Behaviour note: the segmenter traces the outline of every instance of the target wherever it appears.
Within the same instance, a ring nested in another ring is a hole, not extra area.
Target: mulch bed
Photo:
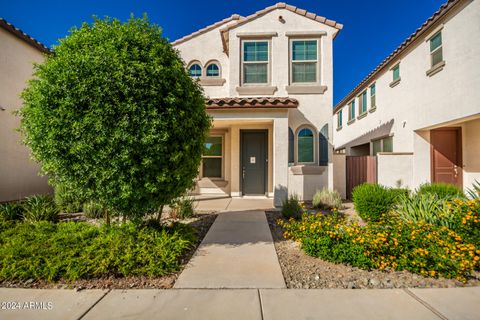
[[[90,289],[167,289],[172,288],[177,278],[196,250],[207,233],[217,216],[216,213],[198,213],[193,217],[189,219],[180,221],[194,227],[197,231],[198,239],[194,247],[181,258],[182,269],[178,272],[160,277],[152,278],[141,276],[123,277],[119,278],[115,277],[88,279],[83,279],[72,282],[61,280],[55,282],[39,281],[33,281],[32,279],[25,281],[0,281],[0,287],[8,288],[65,289],[75,289],[77,290]]]
[[[277,219],[281,218],[281,213],[274,211],[266,212],[267,218],[272,234],[277,254],[286,283],[287,288],[301,288],[305,289],[314,288],[318,288],[322,289],[329,288],[361,289],[374,288],[442,288],[476,286],[480,286],[480,273],[476,272],[473,277],[465,284],[454,279],[438,278],[428,278],[406,271],[392,271],[392,272],[376,270],[369,271],[343,264],[336,264],[313,257],[309,256],[300,248],[300,244],[292,240],[283,238],[283,228],[276,223]]]

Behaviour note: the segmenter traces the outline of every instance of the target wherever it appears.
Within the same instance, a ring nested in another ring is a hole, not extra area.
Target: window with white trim
[[[267,84],[269,81],[269,41],[242,40],[242,84]]]
[[[189,75],[192,77],[201,77],[202,73],[202,69],[200,65],[196,63],[194,64],[192,64],[189,68]]]
[[[219,66],[215,63],[212,63],[208,65],[206,69],[206,76],[209,77],[219,77],[220,75],[220,70]]]
[[[359,115],[366,113],[367,109],[367,90],[363,91],[359,97]]]
[[[318,82],[318,40],[291,40],[291,62],[290,60],[291,79],[292,83],[313,83]]]
[[[342,120],[343,114],[343,109],[341,109],[337,114],[337,128],[342,128],[342,124],[343,118]]]
[[[353,100],[348,104],[349,108],[349,118],[348,116],[349,121],[351,121],[355,119],[355,99]]]
[[[202,156],[202,169],[201,176],[211,178],[223,178],[223,136],[210,136],[206,138],[204,145],[204,152]]]
[[[376,83],[373,83],[370,87],[370,108],[372,109],[376,107]]]
[[[442,39],[442,37],[441,30],[431,38],[429,42],[430,44],[431,67],[435,66],[443,61]]]
[[[392,75],[393,81],[395,81],[399,79],[400,79],[400,64],[398,64],[392,68]]]

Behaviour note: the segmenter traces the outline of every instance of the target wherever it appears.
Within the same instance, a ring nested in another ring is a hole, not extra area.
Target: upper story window
[[[308,128],[303,128],[298,132],[297,141],[297,155],[298,163],[314,163],[314,136],[312,131]]]
[[[393,81],[399,80],[400,78],[400,64],[398,64],[392,68],[392,73]]]
[[[430,42],[430,49],[431,63],[431,67],[435,66],[442,62],[443,61],[442,40],[442,36],[441,31],[440,31],[431,38],[429,42]]]
[[[291,40],[291,75],[292,83],[313,83],[318,82],[317,72],[318,66],[318,40]]]
[[[212,63],[208,65],[206,69],[206,76],[209,77],[219,77],[220,75],[220,70],[219,66],[215,63]]]
[[[349,108],[349,118],[348,116],[349,122],[354,120],[355,118],[355,100],[353,100],[348,104]]]
[[[269,81],[269,41],[264,41],[244,40],[242,44],[243,51],[242,58],[242,83],[247,84],[267,84]]]
[[[343,109],[341,109],[337,114],[337,127],[338,129],[342,128],[343,122],[342,124],[343,118],[342,120],[343,116]]]
[[[365,114],[367,110],[367,90],[365,90],[359,97],[359,115]]]
[[[370,87],[370,108],[373,109],[376,107],[376,85],[374,82]]]
[[[202,69],[200,65],[196,63],[190,66],[188,72],[189,70],[189,75],[192,77],[201,77],[202,73]]]

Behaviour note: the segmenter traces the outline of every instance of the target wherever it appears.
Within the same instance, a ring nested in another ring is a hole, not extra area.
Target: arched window
[[[209,77],[219,77],[220,75],[220,71],[219,67],[216,63],[212,63],[207,66],[206,72],[206,76]]]
[[[319,165],[322,166],[327,166],[328,164],[328,146],[329,148],[328,139],[328,124],[325,124],[320,131],[319,136]]]
[[[202,73],[202,69],[200,65],[196,63],[194,64],[192,64],[189,68],[189,75],[192,77],[201,77]]]
[[[314,136],[312,131],[308,128],[303,128],[298,132],[297,141],[297,157],[298,163],[314,163]]]

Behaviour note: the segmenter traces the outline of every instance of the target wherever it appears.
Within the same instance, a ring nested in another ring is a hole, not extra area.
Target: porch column
[[[285,117],[275,118],[273,122],[273,172],[274,200],[274,205],[277,207],[282,205],[283,200],[287,198],[288,192],[287,186],[288,184],[288,119],[286,115]]]

